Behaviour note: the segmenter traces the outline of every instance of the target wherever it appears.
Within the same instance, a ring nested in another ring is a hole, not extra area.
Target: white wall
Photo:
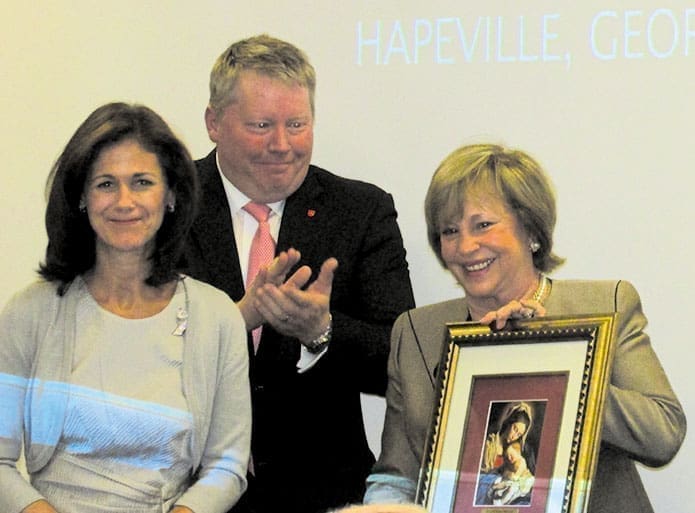
[[[196,2],[124,1],[23,2],[8,0],[0,18],[0,101],[2,169],[0,263],[4,276],[0,304],[31,279],[45,248],[43,185],[51,164],[80,122],[98,105],[115,99],[145,103],[161,113],[199,157],[210,149],[203,122],[208,72],[215,58],[231,41],[263,31],[289,40],[306,50],[318,71],[315,163],[345,175],[373,181],[394,193],[407,248],[418,305],[460,295],[450,276],[441,270],[427,248],[422,211],[424,192],[434,168],[446,154],[461,143],[489,139],[525,149],[542,160],[556,183],[560,218],[556,233],[556,250],[569,259],[557,277],[631,279],[641,292],[655,347],[688,413],[695,411],[687,325],[695,311],[692,221],[695,211],[690,198],[694,163],[695,0],[560,1],[482,2],[393,0],[352,2],[259,0],[248,2],[201,0]],[[657,511],[682,511],[691,501],[688,463],[695,455],[691,436],[674,462],[662,470],[642,472]],[[369,406],[368,419],[377,446],[380,421],[378,404]]]

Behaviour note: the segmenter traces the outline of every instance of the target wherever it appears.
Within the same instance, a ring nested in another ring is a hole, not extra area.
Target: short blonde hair
[[[253,71],[277,80],[307,88],[309,96],[312,113],[314,113],[314,101],[316,82],[315,71],[304,52],[290,43],[262,34],[238,41],[229,46],[217,59],[211,71],[209,84],[210,92],[209,106],[218,113],[233,101],[233,94],[240,73],[244,71]]]
[[[550,180],[537,161],[522,151],[509,149],[493,144],[474,144],[460,147],[446,157],[434,173],[425,199],[425,213],[429,243],[441,264],[445,266],[441,253],[440,233],[444,224],[454,219],[460,219],[468,193],[483,188],[497,194],[512,212],[533,241],[539,242],[540,247],[533,255],[534,266],[540,271],[550,272],[565,261],[552,252],[553,232],[556,222],[556,201]]]

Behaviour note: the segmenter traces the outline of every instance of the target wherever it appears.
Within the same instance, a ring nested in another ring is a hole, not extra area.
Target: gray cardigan
[[[60,438],[70,391],[69,376],[75,342],[77,302],[87,292],[83,279],[77,278],[62,297],[57,296],[55,284],[39,281],[15,295],[8,303],[0,316],[0,469],[0,511],[11,513],[19,512],[30,503],[42,498],[16,469],[23,437],[27,469],[30,475],[44,467],[51,457]],[[188,314],[183,357],[183,389],[194,423],[192,454],[197,478],[176,502],[200,513],[223,513],[236,502],[246,488],[246,466],[249,458],[251,414],[245,323],[236,305],[220,290],[189,277],[183,277]]]

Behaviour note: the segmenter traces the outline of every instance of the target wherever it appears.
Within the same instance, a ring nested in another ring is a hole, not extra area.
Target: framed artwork
[[[578,513],[586,510],[599,447],[603,405],[610,374],[615,314],[569,317],[550,317],[515,321],[511,330],[495,331],[486,326],[468,322],[449,325],[447,344],[440,363],[439,394],[417,492],[417,501],[433,513]]]

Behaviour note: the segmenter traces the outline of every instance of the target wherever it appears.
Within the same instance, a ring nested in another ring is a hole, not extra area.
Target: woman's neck
[[[471,319],[476,321],[489,312],[497,310],[514,300],[527,299],[533,299],[541,290],[545,282],[543,276],[539,271],[535,271],[527,278],[520,281],[520,285],[512,292],[503,297],[502,296],[474,297],[467,297],[467,304]]]
[[[94,268],[86,273],[83,278],[91,295],[100,306],[117,315],[127,318],[145,318],[154,315],[164,309],[173,295],[176,285],[175,281],[156,287],[146,284],[145,279],[150,275],[150,266],[142,264],[142,260],[104,258],[97,258],[97,263]]]

